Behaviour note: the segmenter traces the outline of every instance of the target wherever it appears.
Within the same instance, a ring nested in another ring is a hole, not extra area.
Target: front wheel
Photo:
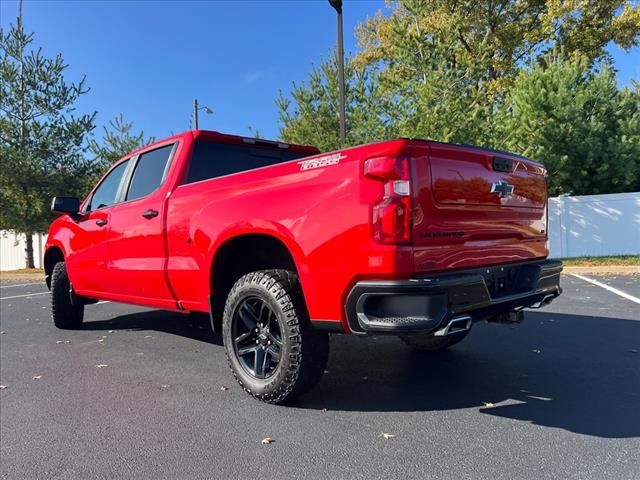
[[[222,331],[228,362],[236,379],[244,390],[260,400],[270,403],[282,403],[306,392],[319,381],[326,367],[329,348],[328,334],[312,329],[297,276],[292,272],[284,270],[266,270],[249,273],[238,280],[229,293],[224,310]]]
[[[58,262],[53,269],[51,277],[51,305],[53,322],[56,327],[60,329],[78,329],[82,326],[84,311],[84,305],[72,305],[70,293],[70,283],[64,262]]]

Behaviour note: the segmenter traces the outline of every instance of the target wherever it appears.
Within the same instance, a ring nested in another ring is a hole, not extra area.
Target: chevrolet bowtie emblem
[[[491,193],[497,193],[500,198],[506,198],[512,195],[514,190],[514,186],[502,180],[493,183],[491,187]]]

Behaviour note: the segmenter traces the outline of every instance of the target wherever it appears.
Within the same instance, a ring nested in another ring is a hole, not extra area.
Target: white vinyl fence
[[[628,255],[640,255],[640,192],[631,193],[549,198],[549,229],[550,257],[555,258],[569,258],[585,256]]]
[[[627,255],[640,255],[640,192],[632,193],[552,198],[549,201],[549,228],[550,258],[568,258],[584,256]],[[17,236],[10,232],[0,231],[0,270],[4,271],[25,268],[25,243],[23,235]],[[43,268],[43,259],[42,250],[46,241],[46,235],[34,235],[34,256],[36,267]]]
[[[19,235],[6,231],[0,231],[0,271],[14,270],[26,268],[25,253],[26,244],[24,235]],[[43,268],[43,249],[46,241],[47,235],[39,235],[37,234],[33,236],[34,261],[36,268]]]

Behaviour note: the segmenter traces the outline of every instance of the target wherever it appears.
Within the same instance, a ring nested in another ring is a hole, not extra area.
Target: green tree
[[[396,3],[392,14],[385,16],[380,13],[357,27],[361,48],[356,60],[357,65],[384,63],[388,75],[400,74],[405,79],[415,78],[425,81],[433,68],[444,69],[454,68],[471,69],[483,73],[478,79],[488,83],[489,92],[505,93],[522,64],[527,64],[555,48],[561,49],[569,58],[576,54],[585,58],[591,63],[605,56],[607,43],[612,42],[625,49],[638,45],[640,30],[640,6],[628,0],[497,0],[487,1],[465,0],[401,0]],[[436,63],[431,62],[434,56],[440,57]]]
[[[109,122],[107,126],[103,127],[104,132],[101,142],[93,138],[89,140],[89,150],[96,155],[96,160],[100,165],[102,170],[105,170],[116,161],[128,153],[132,151],[155,141],[154,137],[146,137],[143,131],[134,134],[132,131],[134,123],[125,121],[123,115],[121,114]]]
[[[276,101],[280,117],[280,136],[286,142],[316,145],[321,151],[330,151],[338,148],[387,138],[392,135],[388,119],[383,115],[385,99],[379,94],[375,68],[356,69],[350,60],[345,60],[345,119],[347,130],[345,145],[340,145],[339,132],[339,97],[336,55],[332,55],[329,60],[322,60],[318,68],[314,67],[307,81],[300,84],[293,83],[290,95],[285,95],[281,92]]]
[[[469,0],[403,0],[396,2],[391,16],[379,14],[363,23],[357,28],[361,49],[354,62],[360,69],[376,64],[380,69],[380,93],[390,100],[386,111],[402,136],[494,146],[501,141],[495,126],[503,103],[508,99],[514,80],[522,66],[542,58],[546,52],[554,48],[562,48],[568,58],[576,56],[587,59],[590,66],[606,55],[605,45],[611,41],[626,49],[638,44],[640,29],[640,9],[622,0],[499,0],[488,2]]]
[[[631,166],[633,163],[633,159],[635,159],[635,169],[636,167],[635,181],[627,190],[636,192],[640,191],[640,82],[636,81],[632,81],[632,85],[623,89],[620,93],[620,98],[621,110],[628,113],[620,118],[620,141],[630,153],[631,159],[627,158]]]
[[[87,187],[86,179],[93,175],[96,165],[83,156],[87,134],[93,130],[95,113],[76,115],[74,105],[78,98],[89,91],[83,79],[76,83],[68,83],[63,76],[67,67],[61,55],[45,59],[40,49],[32,49],[33,33],[25,32],[20,16],[17,20],[7,31],[0,31],[0,156],[2,163],[0,170],[0,228],[25,234],[27,242],[26,255],[27,268],[34,268],[32,235],[37,232],[44,232],[52,218],[49,208],[51,197],[56,194],[83,195]]]
[[[544,63],[522,71],[516,78],[502,126],[502,146],[543,162],[549,173],[549,190],[552,195],[567,193],[578,194],[592,194],[630,191],[638,188],[640,173],[640,114],[638,88],[619,91],[616,84],[615,73],[607,63],[597,69],[590,68],[588,58],[583,57],[565,61],[561,55],[551,54]]]
[[[357,26],[360,50],[348,64],[347,128],[348,145],[395,136],[420,138],[514,149],[544,161],[550,169],[552,193],[566,192],[583,193],[625,191],[638,184],[638,87],[618,91],[606,48],[611,41],[626,50],[639,44],[640,10],[636,2],[621,0],[497,0],[489,2],[470,0],[401,0],[391,3],[391,15],[379,14]],[[291,141],[316,144],[324,150],[338,147],[337,85],[334,62],[328,61],[312,71],[306,84],[294,85],[290,96],[280,95],[281,136]],[[549,113],[558,117],[552,125],[545,125],[544,114],[557,106],[560,110]],[[563,58],[554,58],[555,51],[563,52]],[[606,172],[616,173],[606,179]],[[584,161],[577,160],[584,153]]]

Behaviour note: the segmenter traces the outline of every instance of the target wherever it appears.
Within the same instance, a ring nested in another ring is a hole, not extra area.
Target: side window
[[[148,195],[158,188],[162,182],[167,164],[174,144],[171,144],[142,154],[137,163],[131,181],[126,199],[131,200],[144,197]]]
[[[218,144],[205,141],[196,141],[191,158],[187,179],[185,183],[190,183],[276,164],[303,157],[302,153],[290,152],[285,150],[239,145]]]
[[[114,168],[103,180],[94,192],[90,201],[87,207],[88,212],[109,206],[115,203],[120,182],[130,160],[126,160]]]

